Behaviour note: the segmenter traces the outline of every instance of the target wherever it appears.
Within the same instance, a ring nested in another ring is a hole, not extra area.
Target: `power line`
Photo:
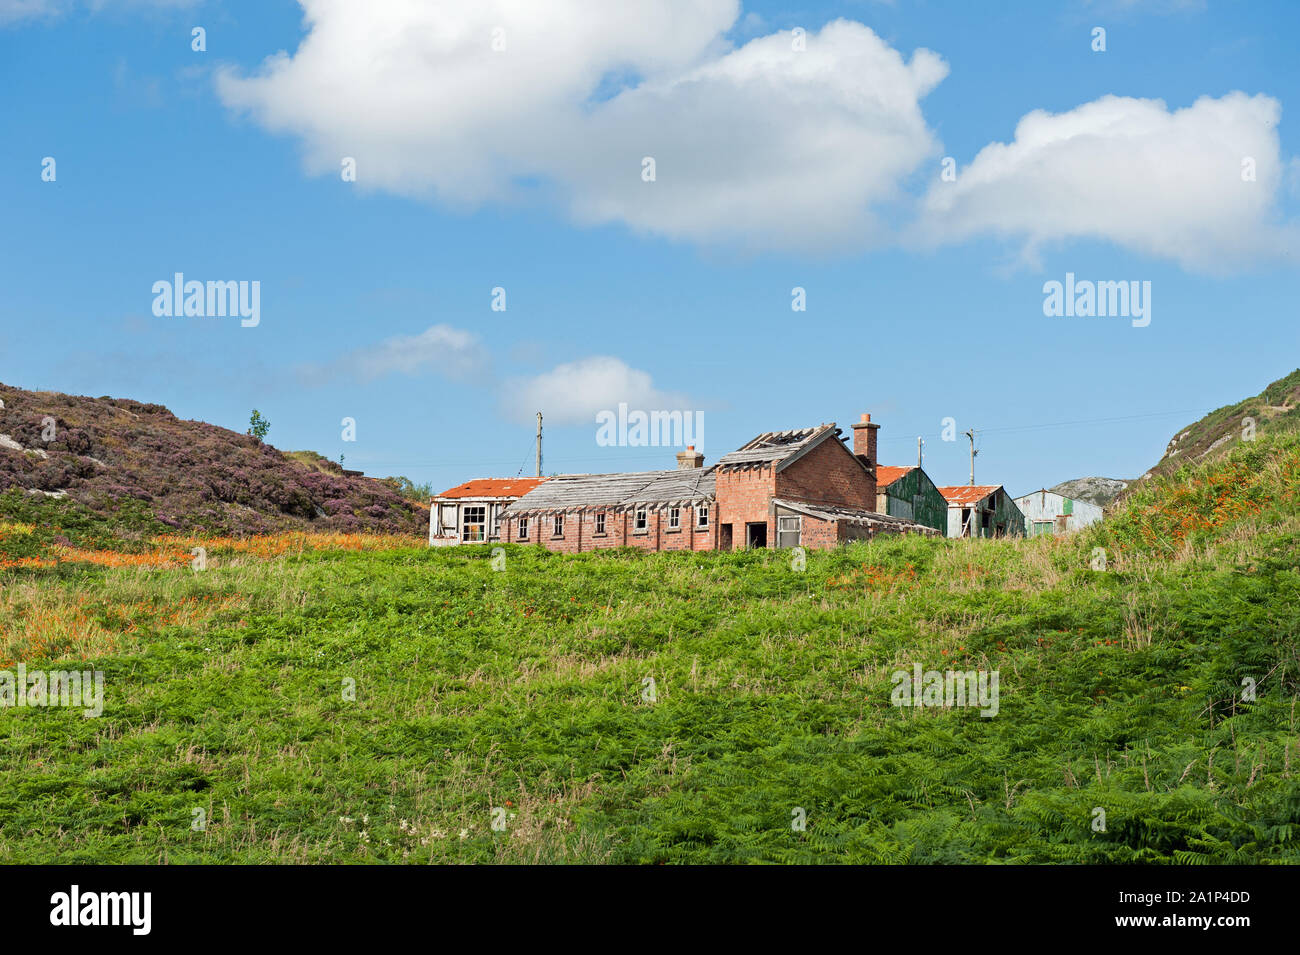
[[[981,434],[998,433],[1002,434],[1144,419],[1206,413],[1206,409],[1200,408],[1075,420],[1049,423],[1003,426],[978,429]],[[443,467],[472,468],[507,467],[513,460],[503,460],[470,462],[449,460],[426,462],[388,462],[363,460],[356,463],[375,468],[398,468]],[[651,452],[620,455],[620,461],[663,460],[663,449]],[[592,455],[565,457],[547,457],[550,461],[558,463],[585,462],[592,460]],[[903,442],[914,442],[914,436],[903,435],[884,439],[879,443]]]
[[[1023,431],[1044,430],[1054,428],[1105,423],[1189,414],[1206,414],[1206,409],[1187,409],[1183,410],[1139,414],[1135,415],[1107,417],[1050,423],[982,428],[978,429],[980,433],[1009,433]],[[885,438],[885,440],[894,442],[915,440],[909,436]]]

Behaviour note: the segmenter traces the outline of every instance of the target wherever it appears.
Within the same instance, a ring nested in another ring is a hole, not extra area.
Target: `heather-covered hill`
[[[166,407],[121,398],[72,396],[54,392],[30,392],[0,383],[0,494],[10,489],[69,500],[72,507],[105,516],[117,512],[126,502],[141,502],[162,525],[181,530],[228,534],[260,533],[289,529],[423,534],[428,513],[415,502],[402,498],[394,484],[311,463],[300,453],[292,457],[255,438],[203,422],[177,419]]]

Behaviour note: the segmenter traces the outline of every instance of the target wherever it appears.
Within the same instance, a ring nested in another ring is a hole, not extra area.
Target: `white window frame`
[[[635,533],[648,533],[648,510],[645,508],[637,508],[634,512],[633,529]]]
[[[489,515],[487,505],[462,505],[461,509],[460,532],[460,538],[462,542],[473,543],[480,543],[487,540]],[[474,538],[467,536],[471,525],[481,528],[481,536]],[[470,511],[482,512],[482,520],[470,522]]]
[[[604,535],[606,532],[606,515],[604,511],[596,512],[594,521],[595,529],[595,534],[600,535]]]
[[[564,513],[556,513],[553,519],[553,537],[564,537]]]
[[[696,510],[696,527],[699,529],[707,529],[709,526],[709,518],[710,504],[705,504],[697,505]]]
[[[681,525],[680,507],[674,506],[669,508],[669,521],[668,526],[670,530],[679,530]]]
[[[529,518],[525,516],[518,519],[517,528],[517,539],[522,540],[527,540],[529,528]]]
[[[802,545],[802,517],[798,515],[778,515],[777,520],[776,546],[779,548],[786,547],[797,547]],[[790,530],[782,528],[782,524],[788,521],[795,521],[794,532],[796,536],[796,541],[792,544],[783,543],[783,534],[788,534]]]

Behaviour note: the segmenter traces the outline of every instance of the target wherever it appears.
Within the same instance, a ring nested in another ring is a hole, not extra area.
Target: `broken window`
[[[672,507],[669,511],[669,529],[680,529],[680,507]]]
[[[562,537],[564,534],[564,514],[555,514],[553,522],[553,536],[558,537]]]
[[[648,518],[646,508],[639,508],[635,511],[634,520],[634,530],[638,532],[645,532],[648,527]]]
[[[602,535],[606,533],[606,516],[604,512],[598,512],[595,516],[595,534]]]

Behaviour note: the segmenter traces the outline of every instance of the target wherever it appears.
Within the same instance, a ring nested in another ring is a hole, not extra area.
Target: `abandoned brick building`
[[[703,456],[692,447],[678,454],[676,470],[553,476],[502,510],[501,541],[536,543],[555,551],[578,552],[625,545],[650,550],[700,550],[790,547],[821,549],[883,533],[938,534],[935,528],[876,512],[877,425],[866,415],[854,426],[851,450],[834,422],[811,428],[763,433],[709,467],[703,467]]]

